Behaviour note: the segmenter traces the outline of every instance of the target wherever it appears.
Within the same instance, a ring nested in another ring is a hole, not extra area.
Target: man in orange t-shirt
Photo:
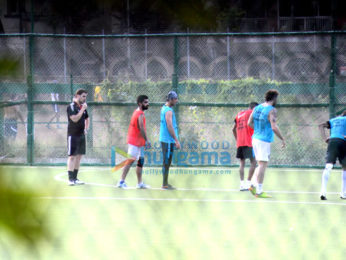
[[[130,123],[128,131],[127,141],[128,145],[128,154],[132,157],[132,161],[124,166],[122,175],[120,180],[117,185],[118,188],[127,188],[125,181],[128,172],[133,162],[137,160],[137,164],[136,171],[138,181],[137,188],[140,189],[145,189],[150,187],[142,182],[142,168],[144,164],[144,148],[146,144],[150,148],[150,143],[148,140],[146,132],[146,124],[144,112],[146,110],[149,108],[149,101],[147,95],[140,95],[137,99],[138,108],[133,112]]]
[[[253,109],[259,104],[255,102],[251,102],[248,109],[240,112],[237,115],[234,122],[235,122],[234,126],[232,130],[237,143],[237,151],[236,158],[240,159],[240,166],[239,170],[240,174],[240,191],[247,191],[251,184],[251,180],[255,170],[256,164],[256,159],[255,159],[252,147],[252,137],[254,130],[247,125],[248,120],[251,114]],[[248,178],[246,184],[244,181],[244,172],[245,162],[246,158],[250,159],[251,165],[249,171]]]

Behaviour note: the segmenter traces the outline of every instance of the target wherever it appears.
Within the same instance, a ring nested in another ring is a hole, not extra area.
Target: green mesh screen
[[[151,165],[158,165],[160,149],[158,141],[159,127],[159,112],[168,91],[173,89],[179,94],[179,102],[176,111],[183,148],[173,161],[177,164],[198,165],[237,165],[235,158],[235,143],[232,132],[235,115],[252,101],[262,102],[266,91],[272,88],[278,89],[280,93],[278,110],[279,126],[287,140],[287,149],[280,150],[278,141],[273,146],[272,165],[309,166],[322,166],[324,162],[325,147],[318,134],[318,124],[328,119],[331,114],[339,113],[345,108],[346,92],[345,35],[311,34],[291,35],[283,34],[261,35],[199,35],[187,34],[174,36],[155,36],[151,35],[102,37],[71,37],[25,36],[19,37],[5,36],[1,37],[0,55],[18,61],[19,65],[15,76],[2,76],[0,84],[0,115],[2,147],[8,147],[2,151],[1,163],[41,163],[46,164],[66,163],[66,130],[67,126],[66,107],[71,102],[73,93],[79,88],[87,88],[91,127],[87,142],[88,146],[84,162],[97,165],[110,165],[112,146],[126,150],[126,136],[131,112],[136,108],[136,97],[142,93],[150,97],[151,106],[146,115],[148,123],[148,134],[154,146],[145,153]],[[17,134],[9,133],[8,119],[17,121]],[[9,115],[11,109],[19,112],[25,122],[21,122],[19,117]],[[25,128],[32,125],[33,133],[27,137]],[[332,65],[337,69],[331,74]],[[335,47],[331,42],[335,36]],[[6,138],[12,134],[11,140]]]

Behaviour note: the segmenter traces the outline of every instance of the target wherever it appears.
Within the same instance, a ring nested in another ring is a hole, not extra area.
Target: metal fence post
[[[71,73],[70,76],[70,88],[71,100],[72,103],[74,95],[73,84],[73,77]]]
[[[33,36],[34,30],[34,7],[33,0],[31,0],[31,34],[29,38],[29,75],[27,79],[27,87],[28,85],[27,92],[27,135],[27,163],[31,165],[34,163],[34,138],[33,134],[34,126],[33,127],[34,121],[33,105],[34,87],[34,34]]]
[[[333,32],[331,35],[331,66],[329,82],[329,114],[330,118],[333,118],[335,115],[335,83],[336,63],[336,36]]]
[[[174,71],[172,77],[172,84],[173,90],[177,91],[178,87],[178,79],[179,61],[179,43],[178,38],[176,35],[174,38]]]
[[[4,153],[5,152],[4,143],[4,118],[3,107],[0,107],[0,154]],[[0,93],[0,102],[2,99],[2,93]]]
[[[172,76],[172,86],[173,90],[178,94],[179,97],[178,89],[179,73],[179,41],[177,36],[175,36],[174,39],[174,72]],[[176,119],[178,123],[178,130],[179,128],[179,107],[177,103],[176,110]]]
[[[178,89],[179,73],[179,41],[177,36],[175,36],[174,39],[174,72],[172,76],[172,86],[174,91],[178,94],[178,99],[179,97]],[[177,104],[175,108],[175,113],[177,124],[178,132],[178,134],[180,130],[179,123],[179,104]],[[175,156],[174,155],[173,164],[176,164],[177,162],[177,157]]]

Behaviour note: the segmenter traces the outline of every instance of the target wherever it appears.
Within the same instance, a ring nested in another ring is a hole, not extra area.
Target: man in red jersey
[[[148,140],[146,132],[146,124],[144,112],[146,110],[149,108],[149,101],[147,95],[140,95],[137,99],[138,108],[133,112],[128,131],[127,141],[128,145],[128,154],[131,155],[132,159],[129,163],[124,166],[122,175],[120,180],[117,185],[118,188],[127,188],[125,181],[128,172],[133,162],[137,160],[136,174],[137,174],[138,183],[136,187],[139,189],[145,189],[150,187],[142,182],[142,168],[144,164],[144,148],[146,144],[150,147],[150,143]]]
[[[253,153],[252,144],[252,137],[254,130],[247,125],[248,120],[252,112],[253,108],[259,104],[255,102],[251,102],[247,110],[244,110],[238,113],[235,119],[235,123],[233,129],[233,133],[237,143],[237,151],[236,158],[240,159],[240,166],[239,170],[240,174],[240,191],[247,191],[251,184],[251,180],[255,170],[256,165],[256,161]],[[244,181],[244,172],[245,162],[246,158],[249,158],[251,163],[248,176],[246,183]]]

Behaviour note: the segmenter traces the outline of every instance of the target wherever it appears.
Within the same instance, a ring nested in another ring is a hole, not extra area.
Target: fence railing
[[[279,124],[288,138],[288,148],[282,152],[275,145],[271,164],[277,166],[321,166],[324,162],[325,145],[320,141],[317,131],[317,124],[331,118],[346,107],[346,78],[342,70],[346,65],[346,32],[309,32],[305,33],[229,33],[199,34],[90,35],[13,34],[0,36],[0,55],[20,61],[16,78],[2,77],[0,84],[0,123],[1,163],[46,164],[64,164],[66,160],[66,117],[65,110],[77,88],[82,87],[89,91],[88,101],[91,118],[91,130],[88,135],[88,148],[85,162],[94,165],[110,165],[111,145],[126,149],[126,136],[130,115],[136,106],[135,101],[138,94],[147,94],[152,105],[147,114],[149,138],[158,143],[159,119],[159,110],[169,90],[174,89],[178,93],[180,102],[176,109],[182,141],[186,145],[176,154],[175,163],[182,163],[187,166],[194,165],[235,165],[235,143],[231,131],[235,115],[251,101],[262,102],[265,91],[273,87],[280,91]],[[152,165],[160,164],[159,147],[145,153]]]

